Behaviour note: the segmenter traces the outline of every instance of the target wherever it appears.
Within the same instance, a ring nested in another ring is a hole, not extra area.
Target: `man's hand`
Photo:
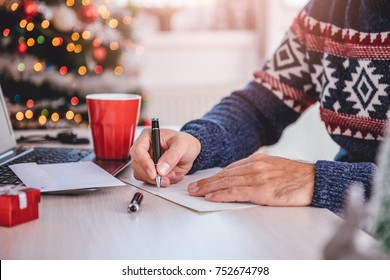
[[[157,171],[162,177],[161,186],[166,187],[172,184],[181,181],[191,168],[201,149],[201,145],[199,140],[193,136],[187,133],[168,129],[160,129],[161,150],[162,154],[157,165]],[[141,180],[155,185],[155,179],[157,174],[155,166],[151,157],[152,153],[151,136],[151,128],[144,129],[131,148],[130,153],[132,159],[131,164],[134,171],[134,175],[137,180]]]
[[[315,165],[257,153],[245,159],[236,162],[228,166],[215,175],[190,184],[188,188],[190,195],[195,196],[205,196],[206,200],[217,202],[231,202],[235,201],[246,202],[250,202],[261,205],[276,206],[306,206],[311,204],[314,189]]]

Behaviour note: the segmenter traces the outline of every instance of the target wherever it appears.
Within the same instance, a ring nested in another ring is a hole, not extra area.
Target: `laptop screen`
[[[7,111],[6,105],[1,87],[0,85],[0,155],[5,152],[15,147],[16,143],[12,128],[9,117]]]

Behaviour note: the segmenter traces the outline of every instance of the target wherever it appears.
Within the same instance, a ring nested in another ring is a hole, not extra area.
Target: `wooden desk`
[[[0,259],[213,259],[322,259],[322,248],[333,232],[335,226],[344,221],[328,210],[308,207],[294,208],[257,207],[246,209],[206,213],[202,214],[188,209],[150,194],[143,192],[145,197],[139,212],[127,214],[127,206],[137,188],[126,186],[102,189],[93,192],[70,196],[58,195],[42,195],[39,211],[40,219],[11,228],[0,227]],[[373,242],[372,238],[362,231],[357,237],[363,242]],[[118,178],[128,178],[130,171],[130,167],[119,174]]]

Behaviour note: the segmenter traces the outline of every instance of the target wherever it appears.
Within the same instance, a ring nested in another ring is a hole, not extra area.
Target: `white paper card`
[[[92,162],[73,162],[71,163],[47,164],[25,163],[17,164],[9,166],[13,172],[17,175],[24,184],[28,187],[39,189],[43,192],[61,191],[94,188],[118,186],[125,185],[123,182],[117,179],[103,169]]]
[[[162,188],[158,189],[155,185],[152,185],[136,180],[133,175],[128,179],[123,179],[128,183],[143,190],[171,201],[186,207],[197,211],[202,212],[225,210],[246,208],[250,207],[254,207],[255,205],[251,203],[224,203],[212,202],[208,201],[203,197],[194,197],[189,195],[187,188],[188,184],[195,181],[208,177],[218,172],[221,168],[214,168],[210,169],[196,172],[195,174],[184,176],[186,177],[182,181],[167,188]]]

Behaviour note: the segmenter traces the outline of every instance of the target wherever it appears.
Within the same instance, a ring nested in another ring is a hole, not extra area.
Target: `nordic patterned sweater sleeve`
[[[181,130],[191,134],[200,140],[202,146],[201,151],[190,172],[218,166],[223,167],[233,162],[246,157],[256,151],[259,147],[277,142],[286,127],[297,120],[300,115],[311,105],[320,100],[321,85],[312,75],[318,72],[318,63],[313,63],[312,59],[321,60],[323,53],[319,52],[308,52],[303,31],[293,24],[275,53],[265,64],[263,68],[255,73],[255,80],[250,83],[242,90],[234,92],[215,106],[204,116],[200,119],[192,121],[184,125]],[[376,169],[375,164],[368,162],[317,161],[315,165],[315,183],[312,204],[314,206],[327,208],[335,212],[340,212],[349,187],[356,182],[364,186],[366,199],[370,198],[372,180]],[[310,2],[307,8],[316,3],[326,5],[319,0]],[[327,5],[331,5],[337,1],[326,0]]]

